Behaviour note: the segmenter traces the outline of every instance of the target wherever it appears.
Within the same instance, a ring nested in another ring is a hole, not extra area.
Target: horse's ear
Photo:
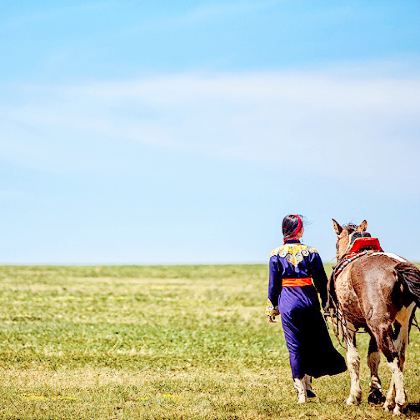
[[[337,235],[341,235],[339,234],[341,233],[343,229],[341,225],[334,219],[332,219],[333,224],[333,228]]]
[[[359,225],[357,228],[357,231],[360,232],[365,232],[367,230],[368,224],[367,220],[363,220]]]

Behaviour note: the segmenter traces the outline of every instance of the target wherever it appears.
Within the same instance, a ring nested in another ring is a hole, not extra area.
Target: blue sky
[[[270,250],[281,243],[280,222],[286,213],[302,212],[308,219],[305,241],[317,247],[325,260],[333,260],[335,248],[331,217],[343,222],[368,219],[371,233],[381,238],[384,249],[420,261],[420,229],[417,222],[420,213],[419,168],[420,136],[420,3],[416,1],[287,1],[281,0],[193,1],[25,1],[0,3],[0,141],[1,263],[162,263],[265,262]]]

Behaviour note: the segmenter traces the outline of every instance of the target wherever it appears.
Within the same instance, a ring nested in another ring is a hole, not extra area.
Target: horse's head
[[[357,232],[361,233],[366,231],[368,224],[366,220],[364,220],[358,225],[350,223],[346,225],[341,226],[335,219],[332,219],[333,223],[333,227],[335,232],[337,236],[336,249],[336,256],[339,261],[346,254],[349,249],[351,245],[352,234],[353,235]]]

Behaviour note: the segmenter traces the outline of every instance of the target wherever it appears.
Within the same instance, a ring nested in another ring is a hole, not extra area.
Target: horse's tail
[[[399,263],[395,268],[397,275],[398,279],[401,283],[405,284],[410,294],[416,303],[416,304],[420,309],[420,270],[415,265],[408,263]]]

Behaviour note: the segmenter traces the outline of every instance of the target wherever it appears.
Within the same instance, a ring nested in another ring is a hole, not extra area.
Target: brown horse
[[[384,403],[384,409],[398,415],[403,411],[407,404],[407,400],[404,385],[403,370],[410,326],[416,306],[420,306],[420,269],[397,255],[378,251],[366,251],[352,259],[348,254],[354,235],[363,235],[367,228],[366,219],[359,225],[341,225],[333,219],[333,226],[337,236],[337,268],[342,267],[333,274],[339,318],[341,317],[347,349],[347,363],[351,378],[351,390],[346,404],[358,404],[361,399],[361,390],[359,377],[360,359],[356,346],[356,331],[363,327],[370,335],[368,355],[368,363],[371,375],[370,390],[368,401],[374,404]],[[390,386],[385,399],[382,393],[381,384],[378,374],[378,367],[380,359],[379,350],[384,354],[392,374]]]

